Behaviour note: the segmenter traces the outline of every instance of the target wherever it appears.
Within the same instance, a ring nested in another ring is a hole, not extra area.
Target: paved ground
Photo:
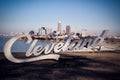
[[[28,63],[24,63],[20,64],[13,63],[9,61],[4,57],[3,53],[0,54],[0,80],[120,80],[120,51],[108,51],[106,52],[99,52],[93,53],[89,52],[79,53],[58,53],[62,56],[61,57],[58,61],[52,60],[45,60],[32,62]],[[22,54],[15,54],[15,56],[23,56],[24,53],[20,53]]]

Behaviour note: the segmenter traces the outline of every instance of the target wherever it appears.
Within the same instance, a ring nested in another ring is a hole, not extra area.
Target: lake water
[[[29,48],[31,44],[26,44],[24,41],[20,40],[18,41],[17,41],[13,44],[12,48],[12,52],[26,52]],[[0,52],[3,52],[4,47],[5,43],[11,38],[0,38]],[[45,46],[47,44],[52,44],[49,42],[37,42],[36,46],[39,45]]]
[[[14,52],[26,52],[29,48],[31,44],[26,44],[24,41],[20,40],[18,41],[16,41],[13,45],[11,51]],[[0,52],[3,52],[4,47],[5,43],[11,38],[0,38]],[[118,49],[112,45],[113,46],[112,49],[109,45],[109,47],[104,47],[108,45],[108,44],[105,45],[104,43],[104,46],[100,49],[103,50],[120,50],[118,47]],[[44,46],[43,47],[47,44],[51,45],[50,44],[53,42],[39,42],[41,41],[37,42],[35,46],[40,45]],[[91,51],[91,49],[86,49],[88,48],[79,50],[80,51]]]

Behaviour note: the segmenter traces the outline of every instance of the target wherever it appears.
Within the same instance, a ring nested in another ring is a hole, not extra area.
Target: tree
[[[29,33],[30,35],[34,35],[35,33],[32,29]]]

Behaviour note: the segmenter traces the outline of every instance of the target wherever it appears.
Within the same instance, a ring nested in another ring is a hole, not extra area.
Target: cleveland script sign
[[[34,41],[29,34],[27,35],[23,35],[11,38],[5,45],[4,48],[4,52],[5,56],[8,60],[13,62],[15,63],[19,63],[30,62],[39,60],[48,59],[53,59],[58,60],[60,56],[59,54],[55,54],[55,53],[62,52],[68,52],[78,50],[78,51],[83,49],[84,48],[93,50],[95,49],[99,50],[101,46],[102,42],[103,44],[104,39],[106,36],[108,32],[108,30],[104,30],[101,35],[95,38],[88,37],[88,38],[81,39],[81,38],[78,40],[72,40],[72,35],[68,36],[67,40],[63,42],[53,43],[49,45],[48,44],[44,46],[42,45],[38,45],[36,46],[37,41],[38,43],[38,39],[34,39]],[[12,45],[19,39],[23,37],[26,37],[27,39],[27,40],[26,44],[30,44],[31,43],[30,47],[29,48],[26,52],[25,55],[26,55],[26,59],[17,58],[16,59],[13,55],[11,51]],[[30,56],[31,56],[33,55],[35,56],[31,58]]]

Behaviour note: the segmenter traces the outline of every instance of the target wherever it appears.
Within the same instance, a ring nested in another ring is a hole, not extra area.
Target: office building
[[[58,22],[57,32],[61,33],[62,28],[61,21]]]
[[[82,37],[84,37],[88,36],[88,32],[87,29],[82,29],[81,33],[82,35]]]
[[[46,34],[50,34],[52,31],[52,29],[50,28],[46,28]]]
[[[66,34],[69,35],[71,31],[70,25],[67,25],[66,28]]]

